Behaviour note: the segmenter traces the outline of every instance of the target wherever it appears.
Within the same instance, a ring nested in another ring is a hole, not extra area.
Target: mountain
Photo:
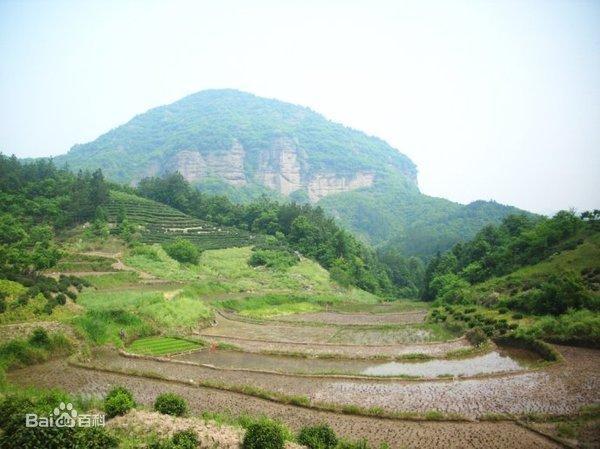
[[[417,184],[417,168],[411,160],[383,140],[333,122],[307,108],[234,90],[207,90],[186,97],[172,104],[151,109],[89,143],[75,146],[65,155],[54,158],[58,164],[67,163],[72,169],[101,168],[107,177],[115,181],[134,184],[145,177],[158,176],[177,171],[203,191],[226,194],[239,201],[255,198],[262,194],[304,202],[319,203],[342,223],[374,245],[394,241],[408,254],[429,256],[439,250],[445,250],[458,241],[472,237],[481,226],[495,222],[518,209],[491,202],[477,202],[467,206],[421,194]]]

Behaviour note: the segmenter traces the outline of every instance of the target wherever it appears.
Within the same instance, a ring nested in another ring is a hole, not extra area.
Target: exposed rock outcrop
[[[301,163],[297,147],[291,139],[279,138],[274,141],[272,146],[268,149],[260,153],[257,177],[260,183],[285,195],[287,195],[303,187],[302,182]]]
[[[360,188],[372,186],[375,178],[375,174],[368,172],[359,172],[353,175],[338,175],[334,173],[318,173],[308,182],[307,189],[309,198],[311,202],[315,202],[328,195],[353,190]]]
[[[180,151],[170,158],[164,165],[162,171],[164,173],[170,173],[178,171],[185,179],[191,182],[200,181],[209,177],[217,178],[237,187],[244,186],[246,182],[244,167],[245,150],[238,141],[234,141],[231,147],[228,151],[215,153],[211,152],[205,155],[197,151],[186,150]]]
[[[292,138],[279,137],[274,139],[271,145],[258,153],[258,164],[255,170],[255,181],[286,196],[298,190],[305,189],[311,202],[315,202],[327,195],[371,186],[376,176],[371,172],[361,172],[346,174],[330,172],[310,173],[306,154],[300,150]],[[211,178],[219,179],[238,188],[246,185],[246,151],[239,141],[235,140],[228,151],[202,153],[194,150],[184,150],[178,152],[167,160],[162,168],[152,167],[152,172],[169,173],[177,171],[188,181],[195,182]]]

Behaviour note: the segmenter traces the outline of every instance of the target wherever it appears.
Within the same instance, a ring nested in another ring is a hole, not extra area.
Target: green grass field
[[[200,348],[201,345],[192,341],[169,337],[155,336],[157,337],[151,337],[141,338],[134,341],[127,348],[129,352],[146,355],[153,355],[158,356],[184,352]]]

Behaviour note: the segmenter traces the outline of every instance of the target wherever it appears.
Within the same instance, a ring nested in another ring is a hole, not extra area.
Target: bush
[[[176,416],[183,416],[187,412],[188,408],[187,403],[184,398],[176,394],[172,393],[163,393],[156,398],[154,405],[154,409],[159,412],[165,414]]]
[[[541,315],[548,314],[557,316],[565,313],[569,310],[578,310],[583,308],[587,308],[591,310],[597,310],[600,306],[599,302],[594,297],[588,293],[580,275],[573,273],[564,273],[560,275],[551,275],[547,280],[537,287],[518,294],[507,301],[507,305],[512,309],[519,311]]]
[[[0,436],[0,447],[4,449],[36,449],[40,448],[49,449],[55,449],[74,448],[75,434],[75,429],[68,427],[26,427],[24,423],[26,413],[33,413],[46,415],[62,401],[69,401],[64,393],[55,391],[48,391],[38,397],[30,398],[23,395],[7,395],[0,403],[0,425],[3,431]]]
[[[66,295],[63,293],[59,293],[56,297],[55,299],[57,304],[61,305],[65,305],[66,303]]]
[[[248,262],[249,265],[254,266],[265,266],[271,268],[280,269],[280,270],[288,268],[296,264],[299,260],[298,256],[294,253],[288,250],[270,249],[255,249],[252,254]]]
[[[65,295],[69,297],[71,300],[75,301],[77,297],[77,294],[75,292],[71,291],[67,291],[66,293],[65,291]]]
[[[178,238],[172,243],[164,244],[162,245],[164,249],[170,257],[182,263],[189,263],[194,264],[198,263],[199,258],[200,254],[199,248],[189,241],[182,238]]]
[[[196,433],[192,430],[182,431],[178,432],[173,435],[172,440],[173,444],[179,449],[197,449],[199,442]]]
[[[285,440],[283,430],[279,424],[266,420],[250,424],[247,429],[243,441],[243,449],[283,449]]]
[[[126,388],[122,386],[115,386],[108,392],[105,398],[105,399],[109,399],[119,394],[122,394],[128,397],[135,405],[135,401],[132,393]]]
[[[319,426],[305,427],[301,429],[298,435],[297,440],[299,444],[306,446],[311,449],[332,449],[336,447],[338,440],[333,430],[328,425],[324,424]]]
[[[8,422],[14,414],[20,413],[33,407],[33,402],[28,398],[21,395],[11,394],[4,397],[0,402],[0,429],[6,429]]]
[[[35,328],[32,333],[28,340],[31,345],[38,347],[46,347],[50,346],[50,339],[46,330],[42,328]]]
[[[518,320],[523,318],[525,316],[521,313],[514,313],[512,316],[513,319]]]
[[[107,396],[104,402],[104,410],[108,418],[112,418],[116,416],[123,415],[135,406],[135,403],[130,395],[123,391],[117,391]]]
[[[479,347],[488,340],[488,337],[482,328],[476,327],[468,330],[465,335],[468,341],[474,346]]]
[[[117,448],[118,444],[118,440],[109,434],[104,427],[94,426],[95,427],[80,428],[75,434],[74,449],[108,449]]]

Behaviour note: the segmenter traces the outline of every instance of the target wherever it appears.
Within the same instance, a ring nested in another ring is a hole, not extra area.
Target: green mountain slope
[[[458,241],[471,238],[482,225],[497,222],[505,216],[519,210],[491,202],[478,202],[465,206],[442,199],[425,196],[418,191],[416,166],[410,159],[382,140],[333,122],[307,108],[232,90],[207,90],[189,96],[172,104],[155,108],[108,132],[92,142],[74,146],[68,154],[55,158],[56,164],[68,163],[72,169],[99,168],[112,180],[134,184],[147,176],[160,176],[177,171],[202,191],[226,195],[237,201],[249,200],[263,194],[273,197],[320,204],[350,229],[376,245],[391,241],[408,254],[427,256],[449,248]]]

